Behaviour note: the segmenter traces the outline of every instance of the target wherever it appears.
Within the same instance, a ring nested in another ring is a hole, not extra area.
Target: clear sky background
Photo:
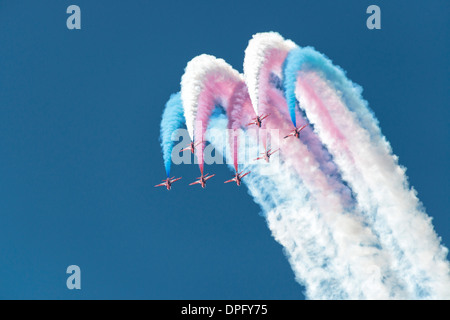
[[[298,284],[280,245],[275,241],[246,189],[223,183],[231,174],[227,167],[216,165],[206,169],[217,174],[204,190],[187,186],[199,173],[197,165],[173,166],[172,173],[184,178],[169,192],[162,188],[153,188],[165,175],[158,137],[162,109],[170,94],[179,90],[180,78],[187,62],[198,54],[207,53],[223,58],[241,72],[244,51],[253,33],[274,30],[302,46],[311,45],[345,69],[349,78],[364,87],[363,94],[380,121],[382,130],[393,147],[433,221],[436,230],[446,246],[450,246],[449,154],[450,84],[449,1],[217,1],[117,1],[57,0],[23,1],[1,0],[0,7],[0,298],[24,299],[303,299],[303,288]],[[81,7],[82,30],[66,29],[66,8],[73,3]],[[72,264],[80,265],[82,290],[66,289],[66,267]],[[366,8],[373,3],[381,7],[382,30],[368,30]]]

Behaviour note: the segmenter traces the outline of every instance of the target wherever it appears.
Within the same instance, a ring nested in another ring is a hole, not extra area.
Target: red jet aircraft
[[[266,162],[269,162],[270,160],[270,156],[276,152],[280,150],[278,149],[277,149],[273,151],[270,151],[273,149],[268,149],[267,151],[267,148],[265,152],[261,153],[264,156],[259,157],[253,160],[257,161],[255,160],[265,159]]]
[[[242,174],[243,171],[242,171],[239,173],[236,172],[235,177],[231,179],[224,182],[224,183],[235,182],[236,182],[237,186],[239,186],[241,185],[241,181],[243,177],[244,177],[250,173],[250,171],[245,173],[246,174]]]
[[[195,149],[201,142],[201,141],[194,144],[194,142],[192,141],[189,146],[181,150],[180,152],[183,152],[187,150],[190,150],[193,155],[195,150]]]
[[[192,186],[190,185],[201,184],[202,189],[203,187],[204,189],[206,185],[206,181],[216,175],[214,174],[208,176],[208,174],[204,175],[202,174],[201,176],[197,178],[198,180],[188,185]]]
[[[170,190],[171,188],[172,183],[181,179],[182,177],[174,179],[176,177],[172,177],[172,178],[163,179],[162,181],[164,181],[163,183],[156,185],[155,186],[155,187],[166,186],[167,190]]]
[[[270,115],[270,114],[265,115],[263,114],[260,116],[258,116],[252,119],[252,122],[251,122],[247,124],[248,126],[254,124],[258,126],[259,127],[261,127],[262,123],[262,121]]]
[[[306,124],[298,128],[293,129],[288,135],[283,138],[285,139],[291,136],[295,136],[297,138],[299,137],[300,133],[308,124]]]

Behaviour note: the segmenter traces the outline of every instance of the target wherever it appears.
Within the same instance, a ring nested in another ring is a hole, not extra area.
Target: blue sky
[[[244,187],[238,188],[220,182],[232,174],[224,165],[207,168],[219,177],[204,190],[187,187],[187,182],[198,176],[198,166],[173,166],[172,173],[184,179],[170,192],[152,187],[165,176],[158,138],[162,109],[170,94],[179,90],[179,81],[186,63],[196,55],[206,53],[223,58],[241,72],[246,43],[255,32],[276,31],[302,46],[311,45],[345,69],[349,78],[364,88],[363,94],[378,118],[382,129],[408,175],[444,243],[450,247],[449,153],[450,79],[448,75],[450,50],[447,2],[391,1],[189,1],[50,1],[0,1],[0,10],[0,298],[33,299],[303,299],[303,288],[296,283],[290,266]],[[367,30],[365,9],[371,4],[379,4],[382,14],[382,30]],[[72,264],[80,265],[83,289],[70,291],[66,287],[66,267]],[[66,27],[66,8],[72,4],[80,5],[82,15],[82,29],[69,31]]]

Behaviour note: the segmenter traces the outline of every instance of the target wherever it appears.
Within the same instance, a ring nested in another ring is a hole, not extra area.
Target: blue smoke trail
[[[312,47],[308,46],[303,48],[297,47],[290,51],[283,65],[283,83],[285,96],[292,122],[296,127],[296,117],[295,113],[298,101],[295,93],[298,76],[298,72],[302,70],[306,71],[312,69],[319,70],[335,89],[342,93],[342,98],[346,103],[351,111],[355,112],[361,125],[373,136],[380,136],[381,132],[379,128],[379,123],[373,111],[362,97],[362,88],[348,79],[345,70],[338,66],[334,65],[328,57],[317,51]]]
[[[283,84],[287,103],[290,116],[293,124],[296,128],[296,116],[295,112],[297,103],[295,92],[298,70],[299,71],[303,63],[304,63],[302,51],[300,47],[296,47],[289,52],[287,57],[284,63],[283,70]]]
[[[172,134],[178,129],[182,128],[185,124],[185,120],[183,107],[181,98],[181,94],[179,93],[172,94],[170,98],[167,102],[162,116],[160,131],[161,149],[162,147],[163,157],[167,177],[170,177],[171,163],[172,163],[171,156],[174,145],[174,141],[172,139]]]

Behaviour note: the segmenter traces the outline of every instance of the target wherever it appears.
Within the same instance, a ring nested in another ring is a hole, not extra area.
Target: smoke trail
[[[361,224],[358,220],[341,214],[344,210],[340,204],[340,200],[334,193],[333,187],[328,184],[327,178],[320,169],[318,164],[306,145],[297,140],[289,144],[284,144],[279,146],[286,161],[283,167],[275,167],[277,172],[289,168],[299,175],[303,191],[308,195],[307,200],[300,200],[295,197],[295,205],[300,208],[309,207],[313,214],[307,219],[317,219],[316,224],[321,225],[322,232],[318,235],[319,242],[324,243],[328,256],[323,257],[322,261],[327,261],[327,277],[336,279],[335,283],[339,283],[342,291],[339,296],[349,298],[364,298],[371,297],[384,298],[397,294],[389,291],[382,282],[380,277],[369,277],[363,272],[369,266],[375,266],[383,271],[384,275],[388,274],[389,268],[384,266],[382,254],[378,252],[375,238]],[[194,58],[188,65],[196,65],[195,70],[202,70],[205,83],[202,84],[202,91],[198,92],[197,111],[197,123],[208,124],[215,108],[220,105],[228,111],[229,101],[226,97],[231,93],[236,93],[235,87],[237,78],[228,76],[229,67],[219,68],[225,62],[208,56],[208,60]],[[291,125],[272,104],[267,104],[265,108],[273,114],[267,121],[267,129],[288,130]],[[195,125],[194,136],[204,136],[206,126],[200,126],[200,132]],[[296,255],[288,251],[291,260],[296,266],[299,262]],[[366,283],[372,290],[363,292],[361,283]],[[273,196],[275,189],[266,191],[265,197]],[[289,176],[286,181],[279,182],[288,185],[293,178]],[[260,74],[268,74],[263,63]],[[258,82],[259,86],[270,90],[269,86]],[[268,81],[268,77],[262,76],[258,81]],[[276,65],[272,62],[268,65],[272,68]],[[278,62],[281,70],[282,60]],[[272,136],[272,141],[276,141],[276,137]],[[201,155],[199,162],[202,163],[203,159]],[[197,154],[202,154],[201,148]],[[291,224],[296,220],[292,219]]]
[[[239,158],[238,155],[238,148],[239,140],[238,142],[239,131],[237,131],[250,121],[250,117],[252,110],[250,99],[248,93],[247,87],[244,81],[240,81],[235,87],[229,99],[228,106],[227,105],[226,110],[228,117],[228,128],[230,133],[229,138],[230,144],[230,148],[233,152],[232,156],[235,170],[237,173],[238,169]]]
[[[388,263],[390,259],[378,249],[378,241],[376,237],[369,229],[363,226],[368,222],[362,221],[361,212],[353,204],[351,191],[342,181],[336,166],[316,135],[311,130],[306,139],[291,141],[285,145],[281,144],[281,153],[287,161],[300,176],[311,195],[311,202],[319,210],[321,217],[330,229],[331,241],[330,246],[336,245],[336,253],[334,259],[330,265],[334,265],[336,273],[341,275],[341,281],[348,283],[346,290],[351,298],[364,296],[358,289],[364,281],[365,271],[369,268],[375,268],[380,271],[384,279],[382,284],[380,279],[372,284],[372,292],[366,290],[366,297],[383,297],[382,291],[388,297],[402,297],[405,293],[400,289],[393,289],[399,281],[397,275],[392,272]],[[245,61],[251,61],[261,57],[266,57],[258,65],[258,72],[251,73],[256,79],[245,74],[245,78],[248,83],[259,89],[256,98],[260,106],[264,104],[265,110],[273,115],[266,122],[266,128],[289,129],[289,124],[282,120],[284,116],[283,110],[287,110],[286,102],[283,98],[280,84],[282,73],[282,68],[288,52],[292,48],[291,41],[287,46],[285,40],[277,34],[270,33],[271,46],[260,45],[253,39],[246,51]],[[265,33],[253,38],[261,39],[267,38]],[[346,275],[348,269],[352,274],[351,279]],[[244,70],[251,70],[244,63]],[[348,231],[342,236],[343,229]],[[247,57],[248,51],[253,56]],[[251,47],[256,45],[257,51]],[[389,285],[389,289],[385,287],[385,283]],[[338,265],[337,260],[343,265]]]
[[[395,256],[393,268],[406,279],[406,285],[414,298],[450,298],[450,286],[449,265],[446,258],[448,250],[440,244],[440,240],[435,233],[430,219],[426,214],[413,189],[408,186],[405,169],[399,166],[397,157],[393,154],[389,144],[381,133],[378,123],[360,95],[361,90],[348,80],[341,69],[333,66],[330,61],[310,48],[292,50],[288,60],[286,70],[297,68],[295,95],[321,138],[335,158],[343,173],[343,177],[351,184],[360,205],[364,208],[380,238],[382,246]],[[291,90],[286,90],[286,96],[293,94]],[[292,83],[285,86],[292,88]]]
[[[283,81],[286,76],[285,68],[286,62],[290,55],[289,52],[297,46],[291,40],[285,40],[280,34],[273,32],[261,33],[254,35],[245,51],[244,68],[246,72],[244,76],[247,83],[252,89],[249,93],[253,93],[253,103],[262,105],[267,112],[274,113],[275,118],[276,116],[287,119],[290,117],[295,127],[296,126],[295,105],[286,107],[286,102],[283,91],[286,81]],[[309,126],[303,132],[301,139],[308,147],[308,150],[312,153],[320,168],[328,178],[328,182],[334,186],[342,195],[342,200],[347,205],[351,205],[352,199],[351,190],[343,183],[338,171],[337,167],[332,160],[330,155],[325,148],[317,136]],[[303,124],[308,122],[301,115],[297,115]]]
[[[279,160],[265,164],[248,162],[245,169],[253,172],[243,180],[256,202],[260,205],[274,238],[283,245],[297,280],[305,286],[307,298],[319,299],[450,298],[450,275],[446,249],[441,244],[413,189],[409,187],[404,169],[400,167],[373,114],[361,96],[361,89],[345,77],[345,72],[312,48],[299,48],[292,42],[275,33],[255,34],[245,52],[244,67],[244,78],[223,60],[207,55],[196,57],[188,63],[181,82],[181,95],[187,127],[191,138],[203,142],[197,153],[202,173],[204,141],[208,140],[228,158],[237,172],[239,159],[245,159],[248,154],[258,154],[259,142],[280,149]],[[246,125],[255,114],[270,113],[270,117],[264,120],[264,130],[250,128]],[[294,128],[297,123],[311,123],[298,138],[280,139]]]
[[[396,275],[391,272],[387,257],[380,251],[377,238],[365,225],[358,213],[344,208],[339,197],[339,190],[335,190],[321,170],[306,146],[300,140],[294,140],[287,143],[281,143],[280,148],[280,155],[284,161],[278,171],[289,167],[291,174],[296,173],[302,183],[303,188],[308,194],[308,201],[295,200],[296,208],[302,208],[309,207],[313,214],[307,218],[312,219],[318,219],[318,223],[322,224],[321,236],[327,239],[322,241],[332,254],[327,257],[327,268],[341,285],[347,297],[352,299],[369,298],[381,298],[400,297],[404,296],[402,290],[392,289],[392,284],[398,282]],[[272,118],[267,124],[268,128],[285,128],[290,125],[286,122],[282,123],[280,119]],[[289,245],[286,250],[294,269],[304,262],[290,252]],[[296,241],[301,235],[292,232],[290,241]],[[290,185],[292,178],[288,178],[278,183]],[[294,197],[298,190],[294,188],[289,191]],[[281,232],[275,228],[271,228],[272,232],[276,234]],[[367,270],[372,270],[373,276],[368,277]],[[292,217],[291,227],[295,227],[294,223],[296,219]],[[273,189],[267,191],[273,194]],[[365,284],[369,289],[363,289]],[[301,221],[297,223],[305,223]]]
[[[292,41],[286,40],[277,33],[275,32],[269,32],[267,33],[260,33],[253,35],[245,51],[244,66],[244,73],[245,81],[247,85],[254,110],[257,116],[264,111],[264,101],[260,101],[266,89],[265,85],[269,83],[269,81],[259,81],[262,79],[268,78],[272,75],[263,71],[272,69],[267,67],[263,70],[263,66],[269,64],[276,64],[280,59],[283,60],[289,50],[295,47],[295,45]]]
[[[185,123],[184,112],[183,106],[180,93],[176,93],[171,95],[170,99],[166,103],[161,122],[160,131],[161,146],[163,154],[163,158],[166,172],[168,179],[170,176],[171,165],[172,161],[171,156],[174,145],[174,141],[172,141],[172,134],[178,129],[183,127]]]
[[[205,91],[205,86],[209,84],[206,80],[206,74],[212,75],[210,80],[219,82],[225,79],[220,79],[220,75],[222,74],[227,76],[229,80],[241,81],[240,76],[238,72],[236,71],[223,60],[207,54],[203,54],[191,60],[187,65],[181,81],[181,98],[183,102],[187,128],[192,140],[194,139],[194,128],[198,110],[198,104],[201,93]],[[218,77],[213,75],[218,73]]]
[[[191,128],[195,139],[201,139],[200,148],[198,148],[197,156],[201,172],[203,175],[204,159],[204,151],[205,145],[204,138],[205,132],[209,122],[210,117],[217,104],[224,106],[228,105],[228,100],[237,85],[243,81],[241,75],[222,59],[209,55],[203,54],[192,59],[188,64],[182,79],[181,94],[185,111],[185,115],[189,115],[190,119],[195,113],[195,122],[191,118],[192,123],[187,123],[188,129]]]
[[[245,88],[241,79],[235,76],[228,65],[225,66],[223,61],[210,56],[205,55],[192,59],[182,79],[199,79],[196,86],[190,86],[182,87],[182,95],[194,96],[194,94],[185,93],[184,90],[196,89],[195,95],[197,100],[191,100],[192,104],[186,108],[195,108],[196,118],[194,129],[194,137],[204,137],[206,125],[199,126],[198,123],[211,125],[210,121],[214,118],[213,110],[218,106],[223,107],[227,112],[229,119],[227,127],[234,129],[242,126],[243,117],[237,110],[242,110],[248,105],[246,102],[248,95],[244,95],[241,90]],[[313,263],[322,255],[320,267],[328,264],[327,271],[323,273],[321,282],[340,276],[333,281],[334,287],[337,291],[332,294],[336,297],[347,298],[351,296],[360,298],[361,292],[352,292],[347,288],[336,288],[341,286],[343,274],[349,272],[343,269],[349,267],[345,263],[342,267],[335,263],[336,247],[328,226],[322,220],[321,215],[317,208],[317,203],[310,203],[312,199],[309,190],[299,181],[295,187],[303,190],[308,197],[303,201],[298,197],[297,192],[292,195],[296,200],[296,204],[299,208],[310,207],[313,214],[304,218],[320,226],[322,232],[318,233],[315,243],[324,243],[323,250],[316,250],[307,257]],[[305,170],[312,173],[307,175],[309,185],[315,181],[320,181],[322,188],[326,187],[325,177],[321,177],[320,172],[314,172],[307,166],[299,166],[294,162],[285,166],[288,167],[294,166],[298,170],[306,175]],[[267,108],[274,112],[269,123],[273,123],[275,128],[290,126],[287,122],[278,117],[277,110],[268,104]],[[259,194],[265,199],[272,198],[281,204],[280,199],[274,198],[276,187]],[[293,180],[292,173],[286,172],[289,180],[285,181],[279,180],[280,183],[289,185],[289,181]],[[286,169],[279,166],[274,166],[273,174]],[[203,164],[202,149],[199,149],[197,155],[199,155],[199,163]],[[188,74],[191,72],[202,73],[203,81],[194,74]],[[233,161],[236,170],[237,153],[235,152]],[[305,154],[309,154],[305,147],[299,150]],[[308,157],[309,165],[314,165],[314,161]],[[226,98],[231,93],[231,99]],[[184,112],[189,115],[192,112]],[[303,272],[309,272],[308,268]],[[318,266],[314,267],[317,271]]]
[[[341,280],[337,279],[329,263],[330,258],[334,255],[334,249],[330,242],[329,233],[326,227],[322,222],[317,211],[313,206],[309,205],[310,195],[298,177],[292,174],[292,168],[276,161],[273,161],[264,165],[256,164],[246,166],[245,170],[252,170],[251,174],[245,177],[245,182],[253,198],[261,207],[275,238],[284,246],[290,260],[302,260],[301,264],[291,263],[294,268],[297,280],[305,286],[307,296],[313,299],[343,299],[348,298],[348,294],[342,287]],[[216,150],[221,150],[224,155],[230,154],[226,151],[228,147],[225,130],[227,123],[225,115],[210,119],[210,129],[207,134],[208,139],[214,140]],[[257,154],[258,150],[255,130],[241,131],[240,142],[242,140],[239,157],[244,158],[246,152],[250,154]]]

